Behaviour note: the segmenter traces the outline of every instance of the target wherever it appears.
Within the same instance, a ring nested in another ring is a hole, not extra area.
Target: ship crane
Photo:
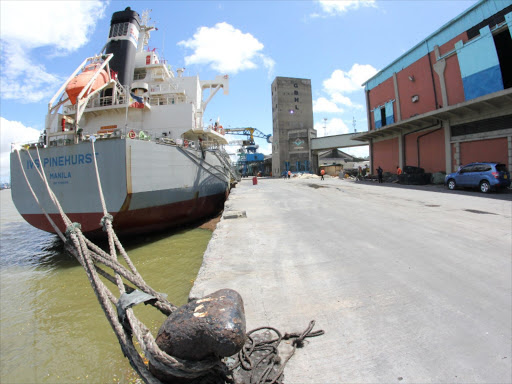
[[[255,137],[265,139],[268,143],[272,143],[272,135],[266,134],[255,128],[251,127],[245,127],[241,128],[225,128],[224,131],[226,134],[241,135],[247,136],[248,140],[237,141],[229,144],[237,144],[243,146],[239,151],[239,158],[237,162],[238,168],[243,176],[247,176],[251,174],[263,174],[264,170],[264,155],[256,152],[259,147],[254,140]]]
[[[226,134],[241,135],[248,136],[249,140],[243,142],[242,146],[246,147],[247,151],[251,153],[255,153],[258,147],[255,143],[254,140],[255,137],[265,139],[268,143],[272,143],[272,135],[263,133],[263,132],[255,128],[251,127],[245,127],[243,128],[225,128],[224,131]]]

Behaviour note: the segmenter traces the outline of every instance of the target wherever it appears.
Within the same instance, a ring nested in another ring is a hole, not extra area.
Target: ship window
[[[145,79],[147,72],[145,68],[138,68],[134,70],[134,80],[141,80]]]

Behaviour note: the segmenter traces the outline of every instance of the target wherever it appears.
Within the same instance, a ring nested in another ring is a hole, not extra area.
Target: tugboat
[[[137,233],[178,226],[213,215],[222,209],[230,187],[236,178],[224,147],[227,142],[219,123],[209,127],[203,124],[203,115],[208,102],[221,89],[228,95],[228,75],[216,76],[214,80],[205,81],[196,76],[183,76],[184,69],[173,70],[155,51],[148,48],[150,32],[156,28],[149,26],[149,13],[145,11],[142,16],[129,8],[113,14],[107,44],[99,54],[88,58],[76,69],[49,102],[44,131],[38,143],[23,144],[24,150],[14,149],[11,154],[11,181],[13,202],[23,218],[33,226],[48,232],[55,232],[42,210],[51,217],[61,231],[65,230],[61,217],[47,190],[45,179],[70,219],[81,224],[82,232],[93,233],[101,231],[100,221],[103,216],[96,178],[95,159],[108,212],[112,215],[114,228],[120,233]],[[203,92],[210,95],[203,101]]]

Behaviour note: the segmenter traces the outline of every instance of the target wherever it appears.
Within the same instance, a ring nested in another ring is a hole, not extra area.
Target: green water
[[[0,383],[124,383],[137,382],[138,378],[121,352],[117,339],[99,305],[83,269],[74,258],[64,252],[58,238],[30,227],[16,212],[8,190],[1,190],[0,195],[1,200],[0,255]],[[167,294],[169,301],[178,306],[185,303],[202,261],[203,254],[211,237],[211,232],[204,229],[189,229],[176,233],[122,241],[132,260],[148,284],[158,291]],[[135,309],[136,315],[156,334],[165,317],[157,310],[150,306],[139,305]],[[108,286],[116,293],[116,287]]]

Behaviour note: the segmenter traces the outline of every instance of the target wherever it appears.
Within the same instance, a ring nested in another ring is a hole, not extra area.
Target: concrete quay
[[[272,326],[283,332],[302,332],[311,320],[316,320],[315,330],[324,329],[324,335],[306,340],[304,348],[298,350],[284,369],[286,383],[512,383],[512,196],[510,192],[486,195],[471,191],[449,191],[441,187],[406,187],[368,182],[354,182],[332,178],[324,179],[258,179],[257,186],[246,178],[233,190],[226,204],[223,216],[212,236],[190,297],[198,298],[222,288],[233,288],[243,296],[248,330],[263,326]]]

